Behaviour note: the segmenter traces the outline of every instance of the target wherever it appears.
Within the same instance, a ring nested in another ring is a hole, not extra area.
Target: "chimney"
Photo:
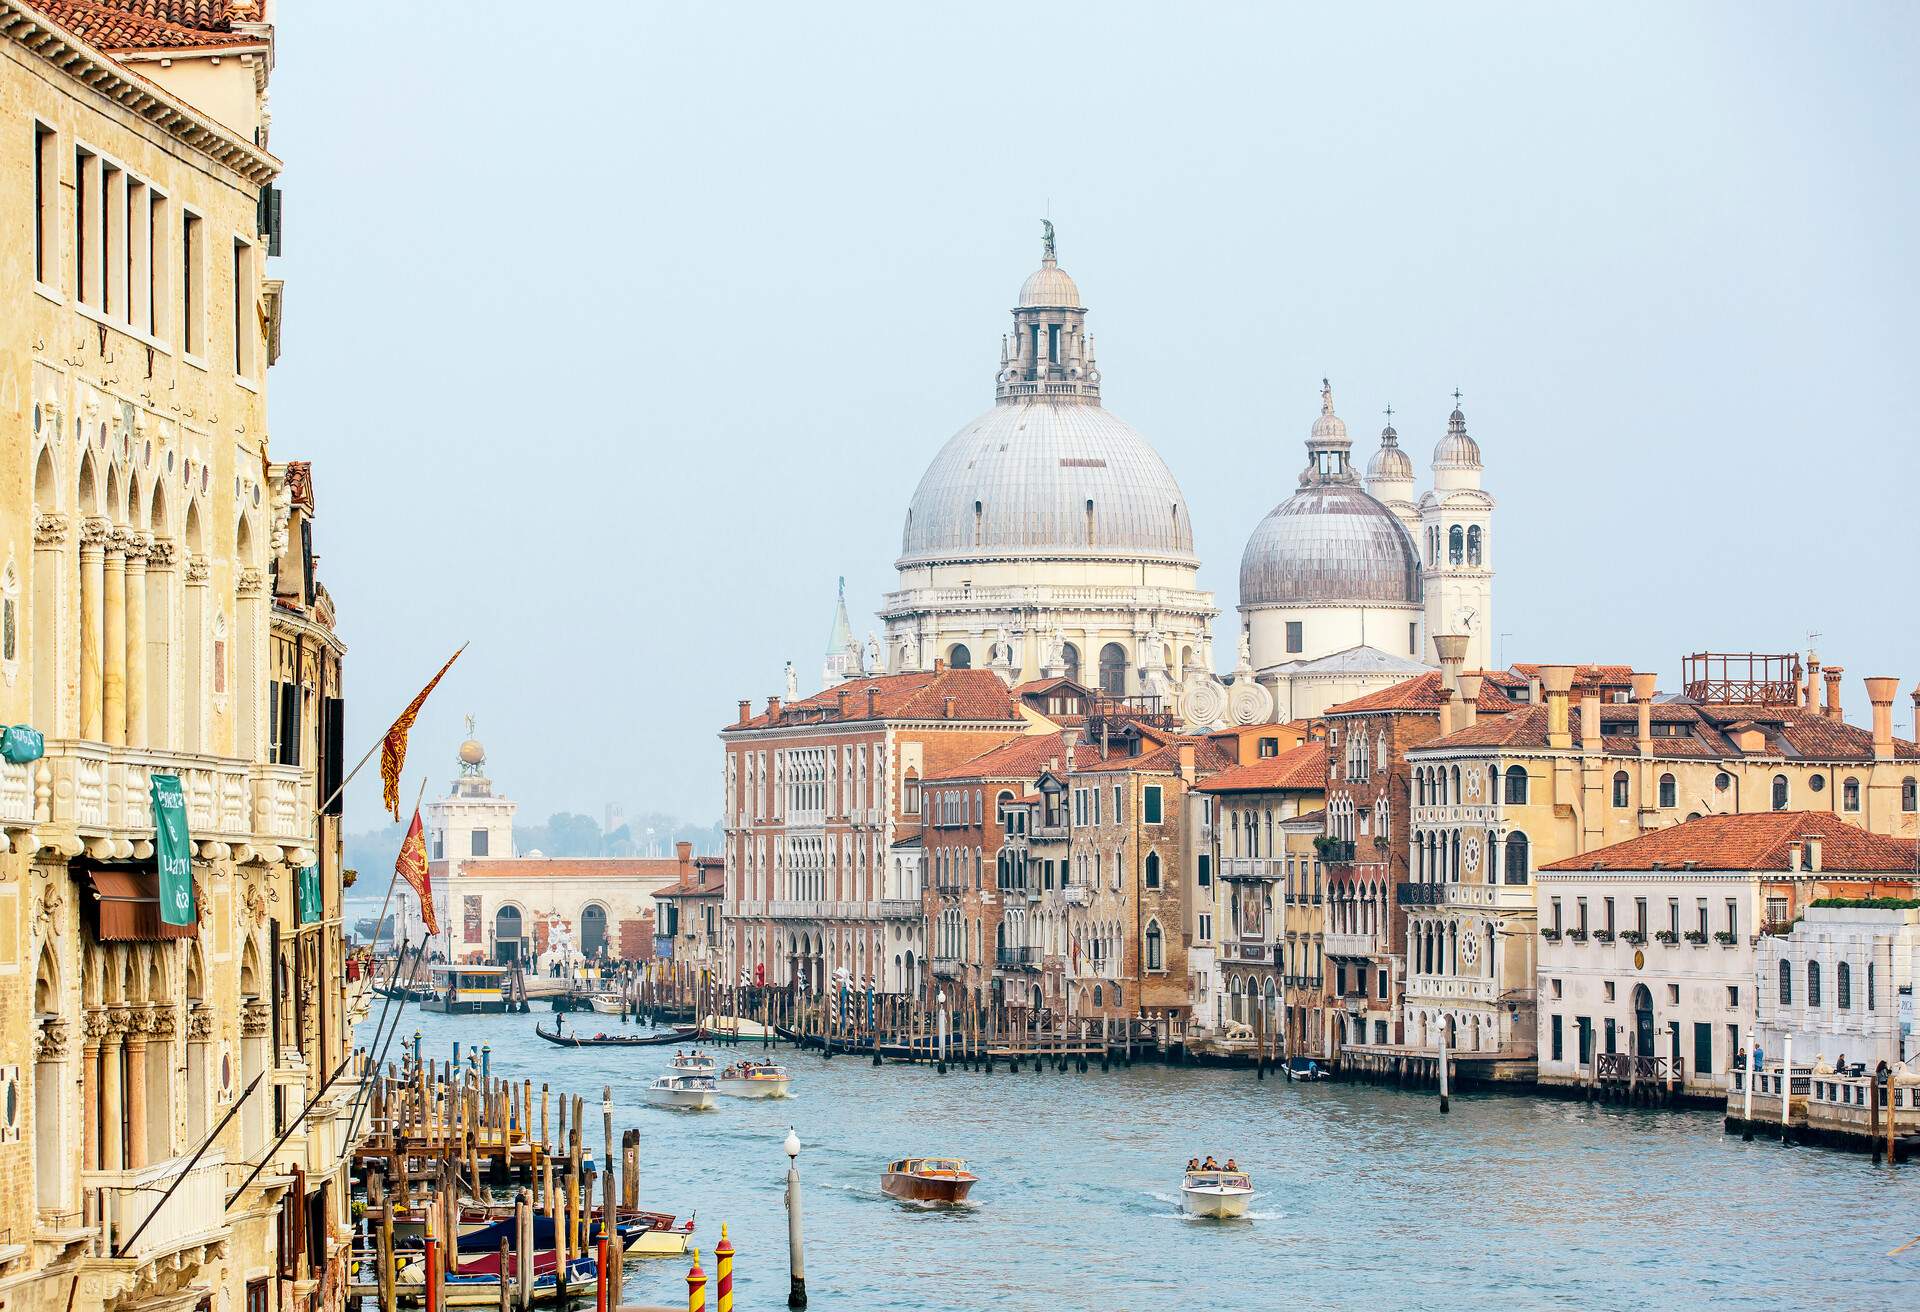
[[[1196,745],[1189,741],[1182,741],[1178,748],[1178,776],[1185,782],[1192,783],[1197,775],[1197,756]]]
[[[1529,693],[1528,700],[1531,705],[1543,705],[1543,688],[1542,681],[1537,673],[1528,678]]]
[[[1636,744],[1639,755],[1643,757],[1651,756],[1651,704],[1657,688],[1657,673],[1635,672],[1631,675],[1632,695],[1637,706],[1638,718]]]
[[[932,672],[937,675],[943,672],[945,668],[944,658],[936,657],[933,662],[933,668]]]
[[[767,703],[767,715],[771,718],[777,720],[781,714],[782,706],[781,699],[777,696],[769,696]]]
[[[750,708],[751,702],[747,699],[740,699],[738,703],[738,723],[744,725],[750,720],[751,716]]]
[[[1796,840],[1788,844],[1788,873],[1799,873],[1802,867],[1802,844]]]
[[[1568,749],[1572,746],[1569,723],[1569,693],[1573,672],[1572,666],[1563,665],[1548,665],[1540,668],[1541,681],[1545,691],[1548,713],[1548,748],[1553,749]]]
[[[1598,753],[1602,746],[1600,702],[1599,687],[1594,683],[1590,682],[1583,687],[1580,707],[1582,716],[1581,733],[1581,745],[1583,752]]]
[[[683,877],[690,871],[691,867],[693,844],[689,841],[676,841],[675,848],[678,867]]]
[[[1441,687],[1451,691],[1457,691],[1459,678],[1470,639],[1468,635],[1458,634],[1436,635],[1433,639],[1438,655],[1441,672]]]
[[[1443,686],[1438,691],[1439,702],[1438,715],[1438,735],[1443,738],[1451,734],[1456,727],[1454,714],[1455,694],[1451,688]]]
[[[1821,664],[1817,653],[1810,650],[1806,666],[1806,677],[1801,705],[1812,712],[1818,709],[1818,699],[1817,692]]]
[[[1821,712],[1829,719],[1840,720],[1842,716],[1840,685],[1844,671],[1842,666],[1826,666],[1822,672],[1824,683],[1824,705]]]
[[[1805,835],[1804,839],[1806,856],[1805,867],[1810,872],[1817,873],[1822,870],[1822,839],[1816,835]]]
[[[1897,677],[1868,677],[1864,680],[1872,710],[1872,741],[1873,755],[1876,760],[1884,760],[1893,758],[1892,704],[1898,690]]]
[[[1078,735],[1076,729],[1068,728],[1062,731],[1061,735],[1064,751],[1064,768],[1066,773],[1071,774],[1075,766],[1075,749]]]
[[[877,718],[877,700],[878,688],[870,685],[866,690],[866,717],[870,719]]]
[[[848,690],[843,687],[837,690],[837,710],[838,718],[845,719],[847,715]]]
[[[942,710],[942,718],[950,720],[955,717],[956,699],[950,695],[943,699]]]
[[[1483,674],[1461,674],[1459,678],[1460,697],[1460,709],[1457,718],[1459,728],[1471,728],[1477,723],[1477,705],[1484,680]]]

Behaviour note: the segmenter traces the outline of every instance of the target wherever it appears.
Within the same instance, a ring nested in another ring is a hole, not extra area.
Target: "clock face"
[[[1456,624],[1460,632],[1469,633],[1474,632],[1477,624],[1478,618],[1476,610],[1472,607],[1463,607],[1456,614]]]

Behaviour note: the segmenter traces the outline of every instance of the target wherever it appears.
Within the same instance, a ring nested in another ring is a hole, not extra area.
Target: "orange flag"
[[[465,648],[464,643],[413,700],[396,720],[383,739],[381,750],[381,772],[383,787],[383,801],[396,821],[399,817],[399,781],[407,750],[409,732],[430,693]]]
[[[439,933],[431,889],[423,829],[419,811],[416,807],[396,862],[396,872],[415,891],[422,910],[422,918],[430,935]]]

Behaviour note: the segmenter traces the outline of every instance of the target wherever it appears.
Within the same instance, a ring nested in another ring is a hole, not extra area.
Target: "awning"
[[[85,869],[97,911],[97,938],[102,942],[154,942],[197,937],[197,925],[176,926],[163,923],[159,913],[158,874],[154,870],[128,866],[110,868],[92,867]]]

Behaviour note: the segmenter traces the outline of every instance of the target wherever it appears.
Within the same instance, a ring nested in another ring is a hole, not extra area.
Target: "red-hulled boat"
[[[888,1196],[904,1200],[955,1203],[965,1200],[977,1177],[968,1171],[963,1159],[926,1157],[899,1159],[891,1163],[883,1174],[881,1188]]]

